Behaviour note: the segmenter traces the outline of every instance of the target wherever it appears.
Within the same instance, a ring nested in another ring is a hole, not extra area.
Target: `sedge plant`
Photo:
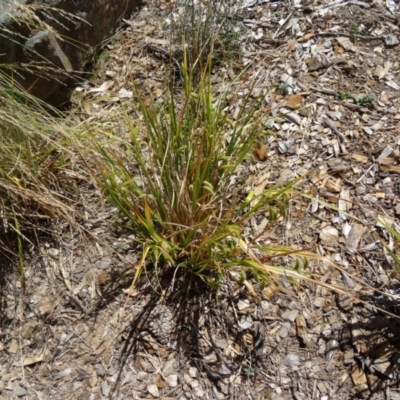
[[[244,281],[250,275],[267,282],[274,273],[288,274],[289,270],[264,264],[258,256],[259,252],[265,254],[265,248],[257,247],[252,239],[244,235],[244,228],[249,219],[261,215],[273,220],[285,214],[290,192],[294,182],[268,188],[257,195],[253,190],[246,193],[238,175],[241,165],[250,157],[256,142],[266,135],[261,118],[257,116],[258,103],[251,103],[251,92],[243,100],[240,112],[234,120],[225,111],[227,91],[214,99],[208,68],[202,72],[200,82],[195,84],[190,70],[182,63],[184,102],[178,107],[174,98],[174,87],[170,88],[169,99],[160,107],[148,107],[138,95],[138,106],[145,124],[145,135],[141,134],[141,129],[126,117],[130,133],[129,143],[114,135],[108,144],[99,144],[101,159],[101,171],[100,184],[104,192],[128,222],[126,226],[134,233],[135,240],[142,246],[142,259],[135,272],[134,285],[148,266],[159,272],[176,269],[196,275],[213,288],[218,289],[222,276],[230,269],[238,270]],[[120,147],[114,144],[119,141],[123,141]]]

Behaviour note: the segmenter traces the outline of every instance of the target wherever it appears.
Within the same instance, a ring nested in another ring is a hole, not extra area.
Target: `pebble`
[[[23,388],[20,388],[16,390],[15,393],[17,397],[22,397],[27,395],[27,391]]]
[[[101,389],[103,396],[107,396],[109,392],[109,387],[107,381],[102,381],[100,385],[101,387]]]
[[[283,362],[283,364],[287,366],[297,366],[301,365],[301,362],[297,354],[288,354],[284,357]]]
[[[94,369],[98,377],[104,377],[105,375],[105,371],[102,365],[100,364],[96,364],[94,367]]]
[[[173,374],[174,375],[169,375],[166,380],[167,380],[167,382],[170,388],[171,387],[176,387],[178,384],[178,379],[177,375]]]

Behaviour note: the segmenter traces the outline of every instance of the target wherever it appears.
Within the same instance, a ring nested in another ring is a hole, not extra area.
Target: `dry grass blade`
[[[0,75],[0,129],[1,133],[0,144],[0,198],[1,218],[3,235],[0,244],[3,253],[9,257],[16,253],[20,269],[21,287],[24,288],[24,253],[26,246],[36,244],[38,237],[44,233],[53,235],[52,221],[67,221],[70,227],[82,232],[80,221],[84,218],[74,206],[77,190],[71,177],[78,175],[72,168],[71,162],[74,158],[82,136],[62,118],[62,114],[55,110],[50,114],[48,105],[33,97],[4,75]]]

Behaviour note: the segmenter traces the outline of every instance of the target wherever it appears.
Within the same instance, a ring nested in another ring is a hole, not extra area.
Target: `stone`
[[[74,0],[0,0],[0,65],[9,65],[2,68],[2,72],[8,74],[32,94],[54,106],[61,107],[67,102],[74,86],[82,79],[85,67],[93,58],[99,45],[117,29],[120,19],[130,14],[141,5],[141,0]],[[24,17],[28,12],[39,17],[41,23],[29,24],[25,22]]]

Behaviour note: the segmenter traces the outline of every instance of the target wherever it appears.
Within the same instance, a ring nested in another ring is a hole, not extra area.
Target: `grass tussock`
[[[191,70],[183,68],[185,102],[178,111],[171,88],[169,101],[160,108],[146,107],[142,99],[138,98],[139,108],[146,125],[146,131],[144,135],[127,119],[130,131],[130,141],[122,142],[118,148],[106,144],[98,145],[102,156],[101,169],[102,178],[99,183],[110,200],[126,218],[128,228],[134,232],[137,242],[142,245],[143,253],[142,261],[136,270],[135,283],[146,268],[151,264],[153,273],[160,274],[171,268],[178,268],[198,276],[214,288],[218,288],[222,277],[229,270],[238,271],[243,281],[250,275],[267,282],[271,275],[277,273],[290,274],[290,270],[269,265],[259,260],[269,258],[268,249],[255,245],[255,238],[244,236],[244,227],[250,218],[267,215],[271,222],[285,214],[293,183],[271,187],[258,194],[253,191],[246,193],[238,170],[249,157],[256,143],[267,135],[257,114],[257,102],[251,102],[250,92],[242,103],[241,110],[236,119],[232,119],[224,112],[227,92],[214,99],[208,70],[203,71],[199,85],[194,83]],[[279,248],[274,252],[285,255],[290,250]],[[114,142],[122,140],[114,136],[110,140]]]
[[[165,20],[165,28],[170,35],[170,44],[179,48],[183,48],[183,52],[186,56],[186,62],[193,70],[198,72],[203,70],[210,60],[213,64],[217,64],[223,61],[227,61],[231,63],[240,59],[241,52],[240,41],[244,33],[244,27],[237,17],[242,1],[231,0],[220,2],[189,0],[178,0],[173,4],[170,14]]]
[[[67,220],[71,226],[77,226],[77,213],[71,206],[71,198],[73,187],[68,176],[71,169],[70,161],[79,137],[76,131],[64,123],[59,112],[53,108],[49,113],[50,106],[33,97],[6,76],[0,74],[0,213],[1,231],[0,248],[12,257],[14,253],[18,254],[21,271],[21,279],[23,279],[23,243],[32,241],[37,232],[52,232],[51,222],[59,220]]]

